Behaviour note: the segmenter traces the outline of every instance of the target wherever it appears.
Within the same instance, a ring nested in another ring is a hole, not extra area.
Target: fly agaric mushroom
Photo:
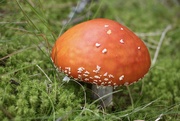
[[[90,20],[79,24],[73,27],[68,30],[58,38],[52,50],[51,58],[55,65],[59,70],[59,71],[63,72],[68,76],[81,81],[93,84],[93,88],[97,94],[101,97],[113,91],[113,87],[116,87],[122,85],[128,85],[136,82],[143,77],[148,72],[151,63],[150,59],[150,55],[146,46],[134,33],[124,26],[112,20],[104,19],[100,18],[98,19]],[[103,99],[105,107],[109,105],[112,101],[112,93],[110,95]],[[101,88],[97,88],[98,85]]]

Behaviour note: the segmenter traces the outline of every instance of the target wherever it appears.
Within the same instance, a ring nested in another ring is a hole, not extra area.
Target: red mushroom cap
[[[124,26],[112,20],[104,19],[93,19],[95,20],[90,20],[79,24],[71,28],[58,38],[52,50],[52,55],[51,53],[52,60],[57,68],[61,71],[65,73],[69,76],[82,81],[99,85],[110,86],[128,85],[137,81],[145,75],[148,71],[151,63],[150,59],[150,55],[146,46],[134,33]]]

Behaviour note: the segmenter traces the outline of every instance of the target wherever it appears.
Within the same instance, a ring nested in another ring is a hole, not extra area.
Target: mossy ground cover
[[[49,120],[85,121],[89,120],[94,121],[131,121],[135,120],[158,121],[176,121],[180,120],[180,36],[180,8],[178,0],[133,0],[129,1],[119,0],[92,0],[80,13],[76,13],[74,18],[69,21],[68,15],[72,11],[72,7],[75,7],[79,1],[71,0],[55,0],[51,1],[35,0],[1,0],[0,3],[0,120],[4,121],[11,120]],[[51,49],[57,37],[66,30],[79,22],[94,18],[100,18],[100,17],[112,19],[117,21],[125,25],[137,34],[146,44],[151,54],[152,66],[148,74],[140,81],[133,85],[129,86],[129,90],[122,86],[115,89],[114,98],[114,110],[99,110],[98,104],[91,99],[91,91],[88,85],[72,80],[68,83],[62,81],[64,75],[57,72],[52,63],[50,57]],[[68,24],[63,24],[65,20]],[[133,101],[130,100],[130,94],[132,99]]]

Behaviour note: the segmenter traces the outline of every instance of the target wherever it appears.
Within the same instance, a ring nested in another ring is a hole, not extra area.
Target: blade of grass
[[[103,4],[103,0],[101,0],[98,8],[94,14],[94,16],[92,16],[92,19],[96,18],[98,13],[99,13],[101,9]]]
[[[36,66],[37,66],[40,71],[44,74],[50,83],[52,83],[51,79],[50,79],[42,68],[37,64]]]
[[[51,29],[48,25],[48,23],[45,18],[46,17],[42,17],[43,13],[42,11],[41,15],[32,5],[33,4],[28,3],[30,2],[26,0],[26,1],[30,7],[31,9],[37,16],[43,24],[51,33],[55,41],[56,38],[55,35],[54,35],[52,30]]]
[[[126,87],[128,91],[131,102],[132,107],[132,111],[134,108],[134,103],[131,93],[129,86],[127,85]]]
[[[51,48],[47,40],[43,35],[42,37],[42,33],[34,23],[28,15],[23,9],[19,2],[17,1],[19,0],[16,0],[16,2],[18,5],[20,9],[23,13],[24,15],[27,19],[28,24],[33,28],[36,30],[37,30],[37,32],[33,31],[33,34],[37,37],[40,42],[41,40],[39,35],[41,35],[41,36],[47,44],[47,45],[50,51],[50,47]],[[47,24],[44,23],[47,23],[45,19],[40,16],[39,14],[29,2],[27,2],[31,9],[32,11],[33,9],[33,11],[38,17],[41,21],[51,33],[51,34],[55,41],[55,37],[51,29],[50,30],[50,26],[49,28]]]
[[[29,24],[33,27],[34,27],[34,29],[41,33],[39,29],[38,29],[30,18],[23,9],[19,2],[17,1],[19,0],[16,0],[16,2],[23,13],[24,15],[27,19]]]
[[[161,46],[166,34],[171,28],[172,30],[172,26],[170,25],[168,25],[164,30],[161,35],[161,37],[159,41],[158,46],[157,45],[156,51],[153,58],[152,62],[152,66],[155,64],[160,50]]]

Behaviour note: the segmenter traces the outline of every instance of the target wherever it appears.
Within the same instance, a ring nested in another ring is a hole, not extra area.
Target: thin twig
[[[161,36],[160,40],[156,49],[156,51],[154,55],[154,57],[152,61],[152,67],[154,65],[157,59],[161,46],[166,34],[172,27],[171,25],[168,25],[164,30],[161,35]]]

